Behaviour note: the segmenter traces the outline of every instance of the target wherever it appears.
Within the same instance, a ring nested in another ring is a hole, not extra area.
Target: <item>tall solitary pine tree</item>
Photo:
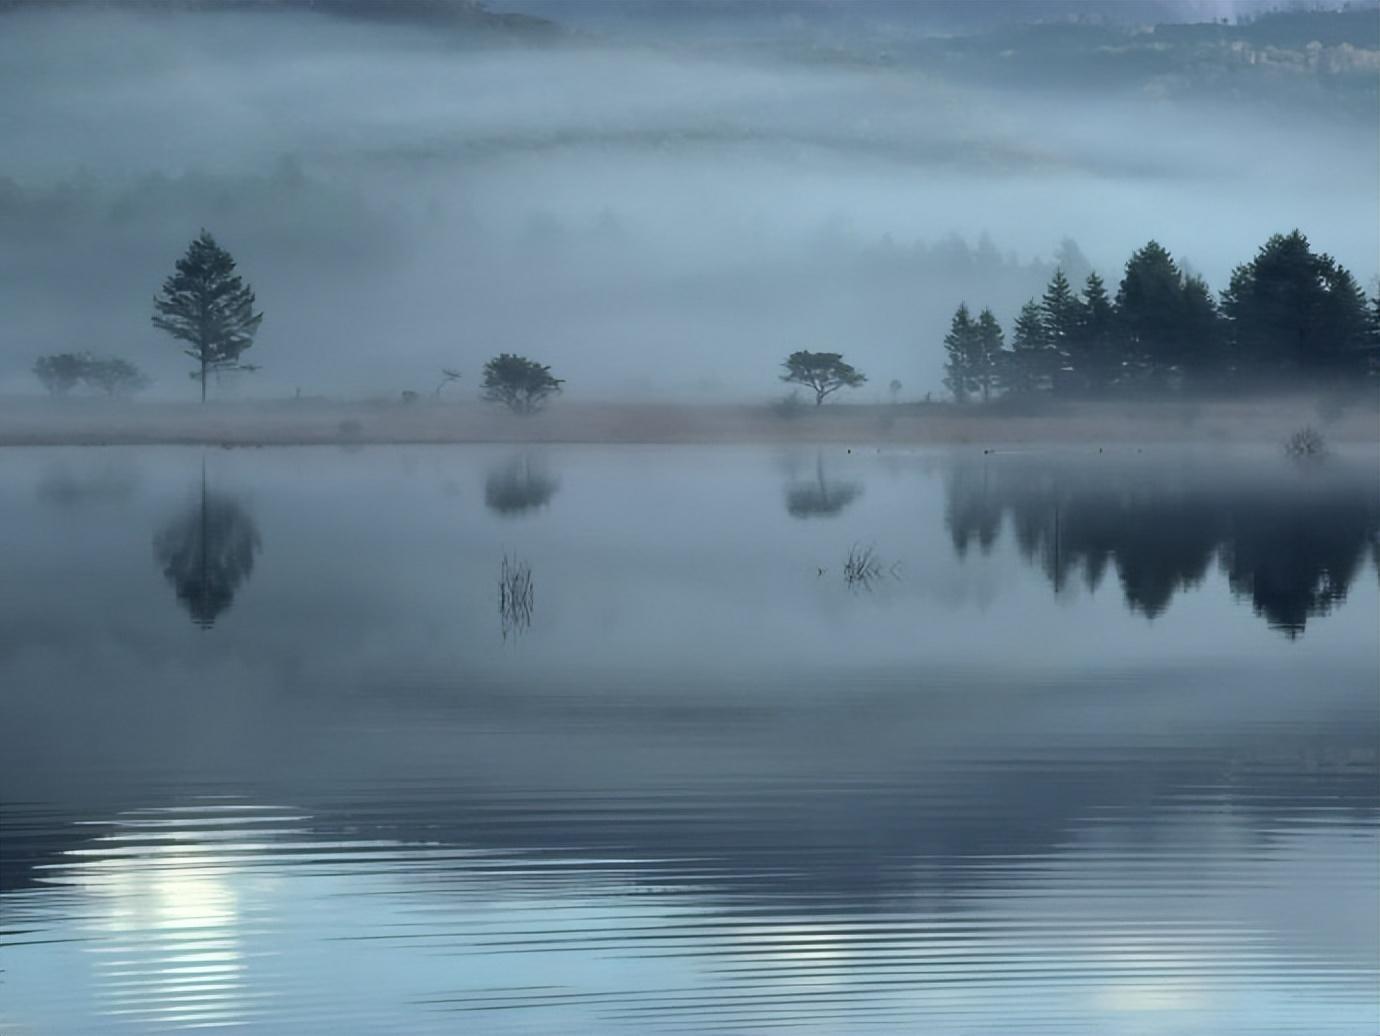
[[[174,273],[165,280],[161,292],[154,299],[153,325],[189,346],[182,351],[199,365],[189,376],[201,382],[201,402],[205,403],[208,375],[232,370],[255,370],[255,366],[241,363],[241,354],[251,346],[264,314],[254,312],[255,293],[235,272],[236,265],[232,256],[217,244],[211,234],[203,229],[176,264]]]

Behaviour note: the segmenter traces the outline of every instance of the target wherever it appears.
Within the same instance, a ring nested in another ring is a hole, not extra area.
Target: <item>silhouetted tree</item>
[[[1223,340],[1222,320],[1211,289],[1201,277],[1194,275],[1185,278],[1182,288],[1179,345],[1174,360],[1185,373],[1201,383],[1224,376],[1226,366],[1222,348]]]
[[[483,369],[482,396],[486,401],[502,403],[515,413],[530,414],[539,411],[550,396],[561,393],[564,380],[552,377],[549,367],[523,357],[505,353],[486,362]]]
[[[55,396],[65,395],[85,378],[92,360],[88,354],[62,353],[40,357],[34,364],[32,368],[34,374],[49,393]]]
[[[1182,328],[1182,273],[1167,250],[1153,240],[1130,256],[1116,296],[1117,321],[1128,367],[1138,380],[1158,383],[1162,381],[1172,358],[1177,356]]]
[[[1004,346],[1004,333],[990,308],[984,308],[980,313],[974,329],[974,346],[973,367],[976,382],[984,402],[988,401],[993,390],[998,384]]]
[[[92,359],[89,363],[84,377],[85,381],[112,397],[116,396],[136,393],[147,387],[150,382],[147,376],[135,365],[128,361],[118,357]]]
[[[783,364],[786,372],[780,376],[782,381],[804,385],[814,391],[816,406],[820,405],[827,396],[845,387],[856,387],[865,383],[867,377],[844,361],[839,353],[799,351],[791,354]]]
[[[198,364],[198,370],[190,375],[201,382],[201,400],[205,401],[208,375],[227,371],[256,369],[253,365],[243,364],[240,357],[252,344],[264,314],[254,312],[255,294],[235,271],[235,260],[203,229],[175,265],[175,273],[165,280],[161,293],[154,300],[153,325],[188,345],[184,353]]]
[[[951,321],[951,326],[943,341],[946,357],[944,383],[957,403],[966,403],[973,392],[978,390],[979,386],[975,360],[979,351],[976,326],[965,303],[959,306]]]
[[[250,576],[260,544],[259,533],[253,520],[233,498],[208,491],[203,468],[199,502],[160,531],[154,539],[154,555],[165,577],[174,588],[178,599],[199,627],[210,628],[219,616],[230,607],[239,588]]]
[[[1365,372],[1373,377],[1380,376],[1380,288],[1371,300],[1369,311],[1369,322],[1366,355]]]
[[[1101,278],[1094,272],[1088,274],[1078,309],[1077,325],[1070,342],[1071,363],[1082,386],[1093,392],[1104,391],[1115,382],[1119,373],[1120,357],[1114,337],[1115,311]]]
[[[1234,357],[1240,366],[1270,374],[1305,373],[1330,374],[1364,369],[1367,324],[1366,297],[1349,272],[1328,255],[1313,253],[1306,236],[1296,229],[1287,235],[1271,235],[1252,261],[1236,268],[1223,298],[1223,311],[1230,322]]]
[[[1004,389],[1015,394],[1028,394],[1050,387],[1052,379],[1052,362],[1042,309],[1032,298],[1022,308],[1013,326],[1012,349],[1003,356],[1001,379]]]
[[[1045,332],[1050,377],[1055,380],[1067,361],[1077,337],[1081,315],[1079,304],[1062,269],[1056,269],[1041,300],[1041,309]]]

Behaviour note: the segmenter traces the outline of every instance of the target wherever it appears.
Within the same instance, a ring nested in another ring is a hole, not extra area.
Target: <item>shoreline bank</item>
[[[1277,443],[1306,425],[1335,442],[1380,442],[1380,405],[1366,397],[1344,404],[1302,396],[1219,401],[1087,402],[1041,401],[1021,407],[1003,403],[985,407],[930,403],[857,405],[833,404],[786,414],[766,405],[619,404],[558,403],[541,414],[521,418],[479,403],[421,403],[302,401],[183,403],[148,403],[93,400],[16,400],[0,406],[0,447],[146,445],[268,446],[503,443],[678,444],[864,443],[872,445],[1195,443]]]

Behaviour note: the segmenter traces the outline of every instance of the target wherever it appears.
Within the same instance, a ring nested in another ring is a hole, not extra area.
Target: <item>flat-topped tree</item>
[[[842,360],[840,353],[798,351],[791,354],[783,364],[787,372],[780,376],[782,381],[804,385],[815,391],[817,407],[827,396],[844,387],[858,387],[866,381],[866,376]]]
[[[84,379],[92,361],[90,355],[83,353],[60,353],[41,357],[36,360],[32,368],[34,374],[52,396],[64,396]]]
[[[235,271],[235,260],[203,229],[176,265],[174,274],[168,277],[154,303],[153,325],[188,345],[184,353],[198,364],[199,369],[189,375],[201,382],[201,399],[205,401],[208,375],[237,370],[255,370],[255,366],[242,363],[240,357],[252,344],[264,314],[254,312],[255,294]]]
[[[563,380],[551,375],[549,367],[523,357],[505,353],[486,362],[483,369],[482,398],[488,401],[502,403],[515,413],[528,414],[537,412],[551,395],[560,393]]]

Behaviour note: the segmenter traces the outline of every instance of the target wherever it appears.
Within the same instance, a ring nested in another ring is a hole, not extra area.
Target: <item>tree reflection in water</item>
[[[485,478],[485,503],[488,508],[503,517],[513,517],[542,507],[549,503],[559,487],[559,482],[548,473],[543,462],[529,454],[523,453],[488,471]]]
[[[1116,571],[1128,607],[1152,618],[1164,612],[1177,592],[1200,583],[1217,563],[1235,594],[1250,600],[1256,613],[1292,638],[1303,632],[1308,619],[1325,615],[1342,600],[1375,544],[1380,525],[1380,493],[1371,470],[1339,461],[1304,471],[1270,461],[1213,465],[1079,458],[1035,459],[1029,456],[960,461],[947,476],[946,522],[955,551],[963,556],[975,542],[984,553],[992,548],[1007,517],[1020,554],[1046,574],[1058,591],[1073,577],[1094,590],[1110,567]]]
[[[822,453],[816,453],[815,480],[792,483],[786,487],[786,505],[789,515],[798,518],[823,517],[838,515],[862,493],[862,486],[855,482],[829,481],[825,474]]]
[[[203,465],[199,498],[192,505],[162,528],[154,537],[154,555],[165,577],[174,588],[178,600],[198,626],[208,630],[231,605],[237,592],[251,574],[260,544],[259,531],[252,518],[234,497],[208,489]]]

